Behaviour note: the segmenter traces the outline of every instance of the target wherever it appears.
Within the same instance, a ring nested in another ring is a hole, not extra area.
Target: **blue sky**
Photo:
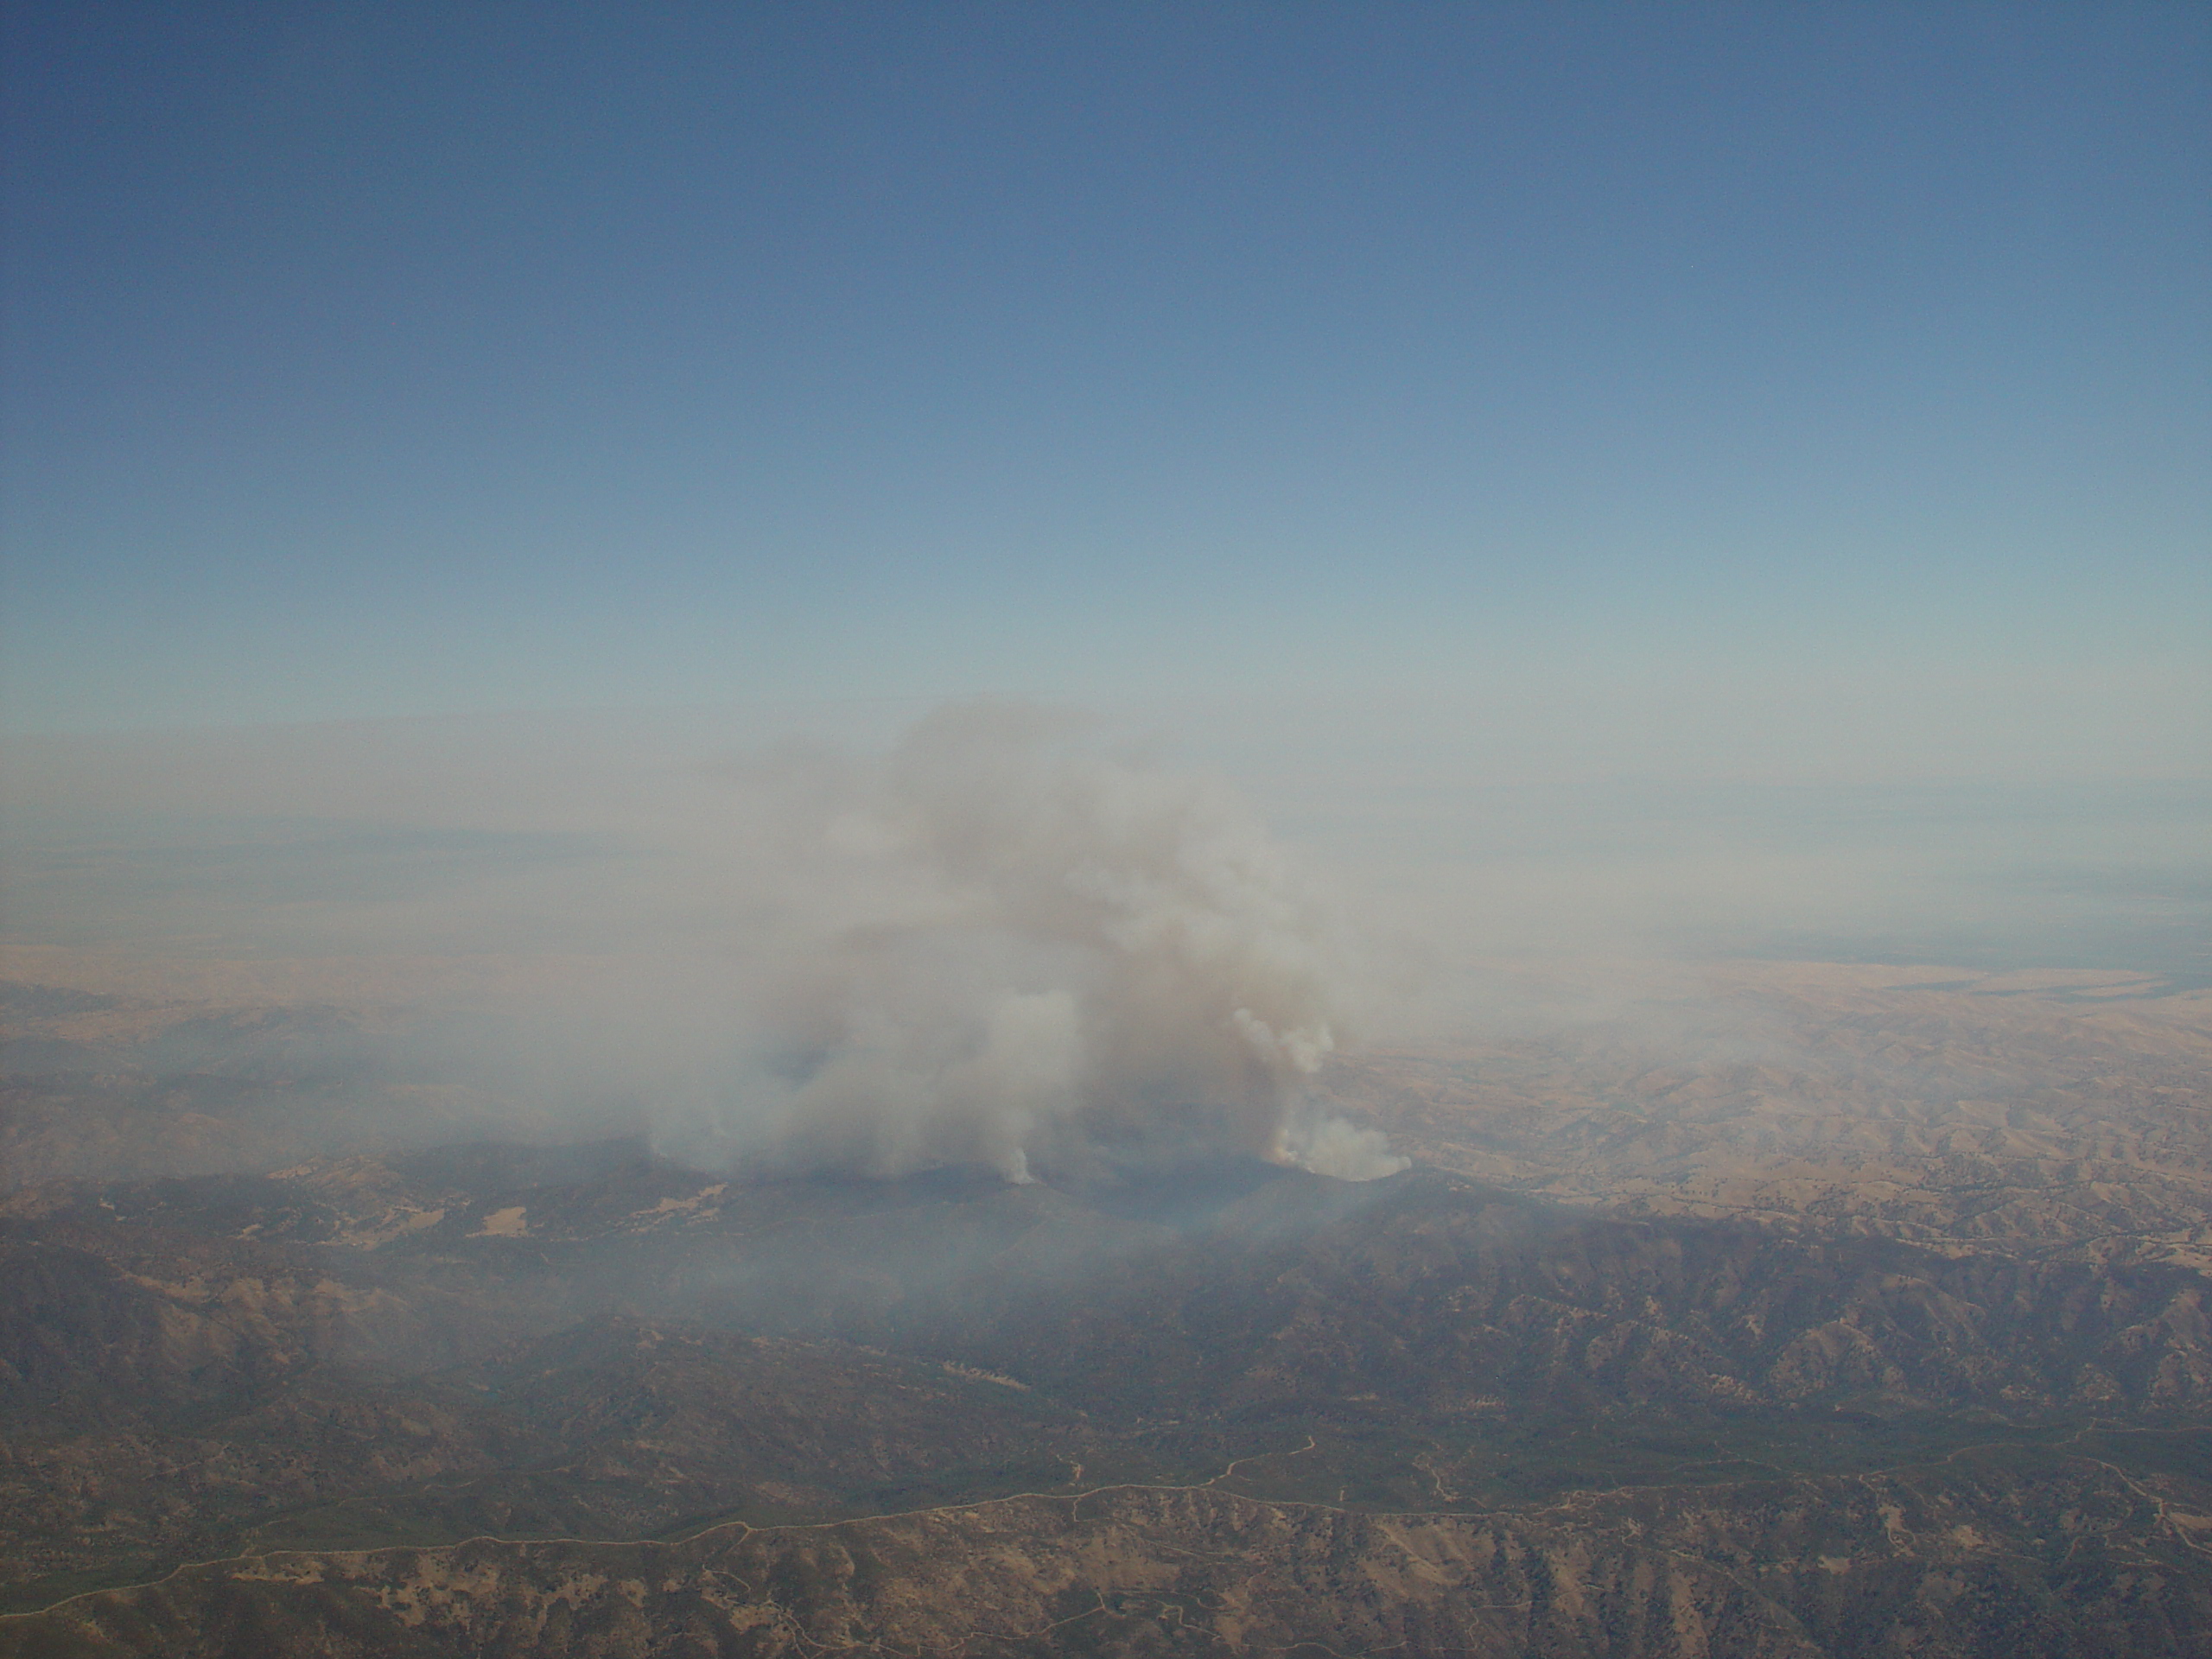
[[[1984,752],[2007,774],[2202,772],[2208,626],[2208,10],[2198,5],[179,5],[74,1],[10,9],[5,508],[8,723],[34,732],[603,707],[1001,696],[1302,711],[1547,704],[1530,728],[1627,773],[1686,764],[1637,723],[1701,721],[1754,772],[1827,746],[1941,776]]]

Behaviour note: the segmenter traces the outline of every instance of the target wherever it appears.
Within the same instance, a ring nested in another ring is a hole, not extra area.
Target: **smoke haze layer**
[[[1236,788],[1159,765],[1100,726],[999,704],[944,710],[901,735],[893,709],[531,716],[56,739],[9,746],[0,810],[8,1069],[38,1083],[0,1159],[15,1174],[275,1168],[313,1154],[482,1137],[563,1141],[649,1131],[664,1153],[717,1170],[896,1172],[952,1162],[1064,1179],[1234,1154],[1356,1174],[1389,1166],[1382,1147],[1315,1106],[1310,1067],[1355,1024],[1370,1050],[1430,1046],[1552,1014],[1529,1001],[1520,969],[1619,990],[1604,1001],[1642,1007],[1645,964],[1694,1000],[1703,964],[1748,957],[2147,970],[2203,983],[2205,791],[2186,782],[2018,785],[1485,784],[1495,759],[1411,727],[1205,726],[1182,738]],[[1324,906],[1299,861],[1309,854],[1347,896]]]
[[[983,703],[940,709],[877,762],[790,756],[770,777],[784,806],[785,912],[776,946],[744,995],[747,1039],[736,1075],[660,1116],[662,1149],[700,1160],[893,1175],[947,1164],[986,1164],[1016,1183],[1039,1176],[1083,1179],[1198,1160],[1250,1156],[1361,1179],[1403,1167],[1376,1136],[1320,1116],[1307,1082],[1334,1047],[1351,999],[1347,969],[1321,906],[1245,804],[1224,785],[1101,751],[1076,721],[1014,705]]]

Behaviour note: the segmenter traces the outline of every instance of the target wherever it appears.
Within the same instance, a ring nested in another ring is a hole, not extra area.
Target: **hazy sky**
[[[1737,771],[2164,776],[2203,770],[2208,625],[2208,67],[2212,14],[2201,5],[228,4],[67,2],[10,8],[5,512],[8,723],[29,732],[558,708],[1007,694],[1121,708],[1150,699],[1391,723],[1440,707],[1587,753],[1595,771]]]

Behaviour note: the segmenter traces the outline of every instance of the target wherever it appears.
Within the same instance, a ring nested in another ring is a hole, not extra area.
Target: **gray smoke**
[[[880,763],[792,762],[782,768],[785,886],[774,950],[743,997],[747,1041],[737,1075],[663,1116],[658,1140],[666,1152],[723,1164],[891,1175],[945,1165],[988,1164],[1012,1180],[1090,1177],[1228,1157],[1255,1157],[1365,1179],[1402,1168],[1379,1136],[1325,1116],[1309,1082],[1340,1037],[1348,976],[1322,908],[1246,806],[1224,785],[1102,751],[1075,722],[1033,709],[983,703],[942,710],[920,723]]]

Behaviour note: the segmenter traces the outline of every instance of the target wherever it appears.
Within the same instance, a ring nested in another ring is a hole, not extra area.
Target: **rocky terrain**
[[[563,1146],[437,1135],[485,1121],[461,1095],[373,1064],[372,1013],[328,1007],[228,1010],[109,993],[18,988],[0,1250],[1,1653],[1376,1652],[1735,1654],[2160,1653],[2212,1649],[2212,1285],[2197,1249],[2212,1219],[2212,1022],[2202,992],[2145,977],[1747,964],[1565,1000],[1503,1035],[1352,1057],[1324,1077],[1338,1103],[1417,1162],[1365,1184],[1235,1161],[1070,1189],[951,1169],[894,1181],[747,1179],[680,1166],[633,1136]],[[315,1103],[383,1101],[380,1134],[333,1142]]]
[[[1681,975],[1614,969],[1603,992],[1568,981],[1520,1027],[1459,1045],[1364,1054],[1337,1068],[1332,1086],[1421,1161],[1510,1188],[1637,1213],[1735,1216],[1912,1240],[1945,1249],[2212,1264],[2212,990],[2152,976],[2090,971],[1986,973],[1878,966],[1754,963],[1706,969],[1687,983]]]
[[[2044,1465],[1966,1459],[1905,1474],[1697,1490],[1608,1493],[1520,1511],[1474,1516],[1363,1514],[1315,1503],[1265,1503],[1205,1489],[1122,1488],[1061,1498],[1027,1497],[810,1528],[722,1527],[686,1543],[474,1541],[446,1548],[306,1554],[282,1552],[181,1570],[135,1594],[78,1598],[14,1629],[17,1650],[60,1656],[315,1654],[522,1656],[553,1652],[639,1655],[1231,1653],[1715,1653],[1770,1656],[1993,1650],[2044,1656],[2197,1651],[2212,1640],[2212,1602],[2196,1535],[2212,1525],[2196,1482],[2134,1479],[2111,1465],[2078,1459]]]

